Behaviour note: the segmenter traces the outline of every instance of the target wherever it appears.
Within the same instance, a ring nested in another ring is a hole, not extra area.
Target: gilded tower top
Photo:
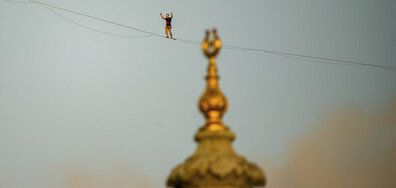
[[[206,89],[202,95],[199,101],[199,108],[206,118],[206,122],[204,128],[211,130],[221,130],[225,128],[222,122],[222,118],[223,114],[227,111],[228,107],[228,102],[225,96],[221,91],[219,87],[218,82],[219,77],[217,74],[216,60],[215,57],[219,53],[221,46],[221,41],[217,34],[216,30],[213,30],[213,32],[206,31],[206,35],[202,43],[202,49],[204,53],[209,59],[208,74],[206,77],[207,82]]]
[[[248,161],[243,157],[238,155],[233,149],[231,143],[235,138],[235,134],[227,127],[222,122],[222,116],[227,111],[228,103],[226,98],[219,88],[217,70],[215,62],[215,56],[219,53],[221,46],[221,41],[217,34],[215,29],[211,34],[208,30],[202,44],[202,48],[204,53],[209,59],[208,73],[206,77],[206,88],[199,101],[198,105],[200,110],[204,115],[206,119],[205,125],[199,129],[194,138],[198,143],[198,147],[193,155],[189,157],[186,161],[175,168],[170,175],[167,181],[167,186],[177,188],[251,188],[255,186],[264,186],[266,181],[264,174],[258,166]]]

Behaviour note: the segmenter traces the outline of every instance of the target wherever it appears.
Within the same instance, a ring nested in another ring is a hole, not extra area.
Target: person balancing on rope
[[[166,25],[165,30],[167,37],[165,38],[169,38],[168,31],[169,31],[171,38],[172,40],[173,38],[172,33],[171,28],[172,30],[171,22],[173,17],[173,13],[171,13],[171,17],[169,17],[169,14],[166,14],[166,18],[163,17],[161,12],[160,14],[163,20],[164,19],[166,21]]]

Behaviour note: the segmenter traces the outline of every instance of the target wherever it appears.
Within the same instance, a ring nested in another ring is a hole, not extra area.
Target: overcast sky
[[[115,37],[92,31],[74,24],[35,4],[19,4],[0,1],[0,187],[15,188],[38,187],[61,187],[68,179],[67,173],[93,174],[119,166],[131,168],[131,173],[147,181],[148,187],[165,187],[165,181],[171,170],[193,153],[196,147],[193,136],[204,121],[197,108],[197,102],[205,86],[204,78],[208,63],[199,46],[157,37],[135,39]],[[396,66],[396,2],[391,0],[317,0],[197,1],[67,0],[42,0],[44,2],[152,32],[164,35],[164,22],[158,13],[174,13],[172,24],[174,37],[198,41],[202,40],[206,29],[217,28],[223,44],[287,52],[390,66]],[[238,135],[233,145],[237,152],[258,163],[267,174],[271,186],[271,169],[263,165],[270,163],[284,164],[293,143],[298,138],[313,131],[312,127],[323,115],[352,104],[357,106],[364,114],[376,113],[396,96],[396,72],[361,66],[317,64],[258,52],[229,50],[223,49],[217,58],[221,87],[229,101],[229,110],[224,117],[224,122]],[[146,34],[56,10],[68,18],[87,26],[120,35],[145,36]],[[259,162],[262,156],[266,157],[266,162]],[[396,144],[394,139],[386,143]]]

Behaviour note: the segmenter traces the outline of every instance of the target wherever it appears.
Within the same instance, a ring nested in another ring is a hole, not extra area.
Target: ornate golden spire
[[[215,56],[219,53],[221,46],[221,41],[214,29],[211,35],[207,30],[206,36],[202,44],[203,51],[209,59],[209,63],[206,88],[199,101],[199,108],[206,118],[206,122],[204,126],[199,129],[195,136],[195,140],[198,142],[198,146],[194,154],[188,158],[185,162],[177,166],[171,173],[167,181],[167,186],[177,188],[251,188],[257,186],[264,186],[266,181],[264,174],[258,166],[246,160],[244,157],[240,156],[233,150],[231,142],[235,139],[235,134],[227,127],[222,124],[222,115],[227,111],[228,105],[227,99],[221,91],[218,85],[218,79],[217,70],[215,62]]]
[[[228,107],[228,103],[226,97],[221,91],[219,87],[218,82],[219,77],[217,74],[216,60],[215,57],[219,53],[221,46],[221,41],[217,34],[216,30],[213,31],[211,35],[209,31],[206,31],[206,35],[202,43],[202,49],[204,53],[209,59],[208,74],[206,77],[207,83],[205,92],[202,95],[199,101],[199,108],[206,118],[206,122],[204,128],[211,130],[223,130],[225,127],[222,122],[222,118],[223,114],[227,111]]]

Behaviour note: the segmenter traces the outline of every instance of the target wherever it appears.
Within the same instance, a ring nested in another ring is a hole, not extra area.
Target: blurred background
[[[196,147],[193,136],[204,121],[197,108],[198,99],[205,87],[204,77],[208,63],[199,46],[154,36],[134,39],[109,36],[78,26],[37,4],[8,2],[1,0],[0,8],[0,188],[52,188],[165,187],[165,181],[171,170],[193,153]],[[233,145],[237,152],[262,167],[268,178],[267,187],[281,188],[374,187],[391,188],[396,187],[393,177],[396,171],[396,72],[364,66],[319,64],[258,52],[223,49],[217,59],[221,87],[229,101],[229,109],[223,120],[238,136]],[[175,38],[202,41],[206,29],[216,28],[224,44],[286,52],[389,66],[396,66],[396,21],[396,2],[391,0],[370,1],[366,0],[309,0],[197,1],[67,0],[43,0],[43,2],[163,35],[165,23],[159,15],[173,12],[172,31]],[[146,36],[146,34],[56,10],[67,18],[86,26],[119,35]]]

